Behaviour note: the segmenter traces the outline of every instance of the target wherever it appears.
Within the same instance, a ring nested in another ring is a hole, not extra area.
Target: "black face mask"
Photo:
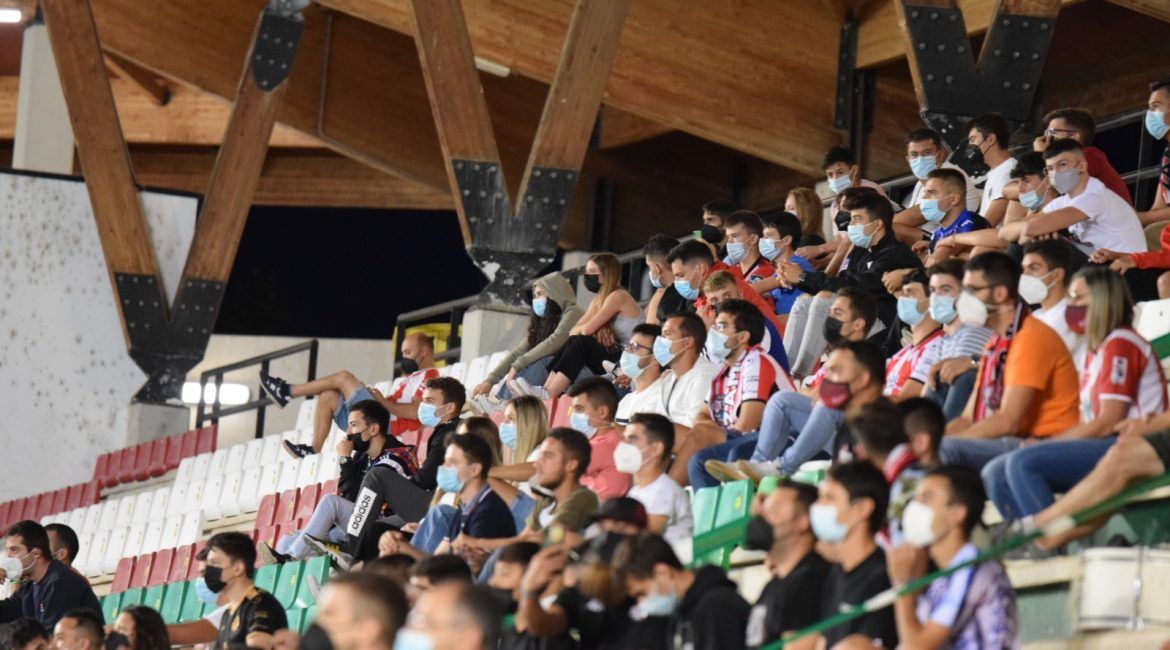
[[[514,614],[517,610],[517,605],[513,598],[511,590],[493,587],[489,587],[489,592],[493,601],[495,602],[500,615]]]
[[[838,210],[834,217],[834,221],[837,231],[842,232],[847,232],[851,219],[851,213],[847,210]]]
[[[222,578],[222,568],[207,565],[203,571],[203,578],[208,589],[214,593],[219,593],[225,588],[227,583]]]
[[[117,650],[120,648],[131,648],[132,644],[126,636],[118,632],[111,632],[105,636],[104,646],[106,650]]]
[[[363,440],[360,433],[353,434],[347,434],[346,439],[352,443],[353,447],[356,452],[364,453],[370,448],[371,442],[370,440]]]
[[[331,641],[327,633],[319,626],[313,622],[305,631],[301,637],[300,642],[300,648],[303,650],[334,650]]]
[[[823,328],[823,336],[831,346],[841,341],[843,338],[841,331],[843,324],[841,320],[830,317],[825,320]]]
[[[755,516],[748,523],[746,529],[744,547],[748,550],[754,550],[767,551],[771,549],[774,541],[774,532],[772,526],[761,516]]]
[[[593,293],[598,293],[601,289],[602,284],[599,275],[591,274],[587,274],[583,276],[584,286],[587,290]]]
[[[969,176],[976,177],[985,175],[990,169],[985,161],[983,152],[979,146],[973,145],[968,143],[957,148],[948,161],[957,166]]]
[[[416,360],[403,357],[399,363],[403,373],[409,375],[419,371],[419,365]]]
[[[700,238],[709,243],[717,246],[724,240],[724,231],[718,227],[705,224],[700,227],[699,232]]]

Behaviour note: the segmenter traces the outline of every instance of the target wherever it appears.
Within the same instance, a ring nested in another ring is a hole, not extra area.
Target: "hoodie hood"
[[[538,279],[535,284],[541,288],[549,298],[560,306],[562,312],[566,311],[569,305],[576,305],[576,296],[568,280],[560,272],[553,272]]]
[[[729,579],[726,573],[722,568],[712,565],[707,565],[694,570],[694,581],[679,604],[678,613],[685,616],[697,607],[703,600],[713,598],[718,602],[729,596],[734,599],[738,597],[737,587],[735,583]]]

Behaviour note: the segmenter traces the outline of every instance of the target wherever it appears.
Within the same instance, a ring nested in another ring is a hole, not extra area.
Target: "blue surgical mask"
[[[217,603],[217,594],[209,589],[203,577],[199,575],[194,582],[194,587],[200,601],[206,604],[213,605]]]
[[[831,191],[835,194],[839,194],[846,189],[852,186],[852,179],[847,175],[842,175],[828,180],[828,185]]]
[[[869,224],[852,224],[848,226],[847,235],[853,245],[862,248],[868,249],[872,242],[873,234],[866,234],[865,230]]]
[[[726,247],[728,258],[737,264],[747,257],[747,249],[745,244],[736,242],[729,242]]]
[[[712,327],[708,331],[706,343],[706,351],[711,358],[717,360],[724,360],[730,355],[731,351],[726,345],[729,339],[728,336],[718,331]]]
[[[504,422],[499,425],[499,433],[501,441],[504,445],[511,449],[515,449],[517,441],[517,430],[515,424],[510,422]]]
[[[457,471],[454,467],[440,466],[437,471],[436,480],[437,486],[445,492],[452,494],[460,492],[463,488],[464,482],[458,478]]]
[[[923,217],[929,222],[939,224],[946,216],[946,210],[940,208],[938,204],[938,199],[923,199],[918,203]]]
[[[1145,125],[1148,132],[1156,139],[1163,139],[1170,129],[1170,125],[1166,124],[1164,111],[1147,111],[1145,117]]]
[[[681,278],[676,278],[673,283],[676,290],[685,300],[695,300],[699,295],[699,290],[693,287],[688,280]]]
[[[838,510],[835,505],[829,504],[814,503],[809,509],[810,523],[813,532],[818,540],[830,543],[835,543],[843,541],[850,527],[838,521]]]
[[[655,359],[661,366],[665,367],[669,365],[676,355],[671,349],[673,342],[661,336],[657,336],[653,345],[653,352]]]
[[[952,296],[932,295],[930,298],[929,311],[931,318],[935,321],[941,324],[949,324],[958,315],[955,306],[956,298]]]
[[[902,296],[897,298],[897,313],[900,320],[910,326],[915,326],[921,322],[925,316],[925,312],[918,310],[918,300],[911,297]]]
[[[639,365],[642,358],[628,351],[623,351],[620,358],[619,363],[623,373],[632,379],[637,379],[643,373],[645,369]]]
[[[651,270],[649,276],[649,280],[652,286],[656,289],[660,289],[663,287],[660,276],[655,276]]]
[[[585,434],[587,438],[591,438],[597,431],[597,427],[593,426],[589,423],[589,417],[586,413],[573,411],[570,416],[570,427]]]
[[[910,168],[915,177],[921,180],[926,180],[930,172],[937,168],[937,161],[934,155],[929,156],[920,156],[910,161]]]
[[[440,424],[441,420],[436,412],[436,406],[428,403],[420,403],[417,410],[417,416],[420,423],[427,427],[434,427]]]
[[[644,615],[649,616],[657,616],[662,617],[669,616],[674,612],[677,602],[677,596],[675,593],[665,594],[652,593],[639,602],[638,606]]]
[[[538,317],[543,317],[546,311],[547,305],[547,298],[534,298],[532,301],[532,305],[533,313]]]
[[[774,260],[782,254],[783,248],[779,247],[776,239],[762,238],[759,243],[759,249],[761,256],[769,260]]]
[[[399,629],[396,634],[394,643],[393,650],[434,650],[435,646],[435,642],[430,636],[418,631],[409,628]]]
[[[1066,170],[1054,172],[1051,176],[1051,184],[1054,189],[1061,194],[1066,194],[1076,187],[1080,177],[1080,171],[1076,169],[1066,169]]]
[[[1019,195],[1019,201],[1025,208],[1031,211],[1037,211],[1043,204],[1044,197],[1033,191],[1029,191]]]

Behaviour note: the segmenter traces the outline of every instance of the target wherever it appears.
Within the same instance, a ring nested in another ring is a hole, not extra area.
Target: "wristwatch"
[[[805,282],[807,278],[807,272],[802,270],[798,277],[797,284],[801,284]]]

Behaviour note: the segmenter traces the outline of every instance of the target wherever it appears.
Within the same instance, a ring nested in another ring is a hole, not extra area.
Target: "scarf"
[[[1017,306],[1013,321],[1005,333],[994,335],[988,342],[981,355],[976,392],[976,400],[974,412],[974,421],[978,422],[992,415],[999,408],[1003,394],[1003,373],[1006,359],[1012,340],[1028,313],[1027,307],[1021,302]]]

